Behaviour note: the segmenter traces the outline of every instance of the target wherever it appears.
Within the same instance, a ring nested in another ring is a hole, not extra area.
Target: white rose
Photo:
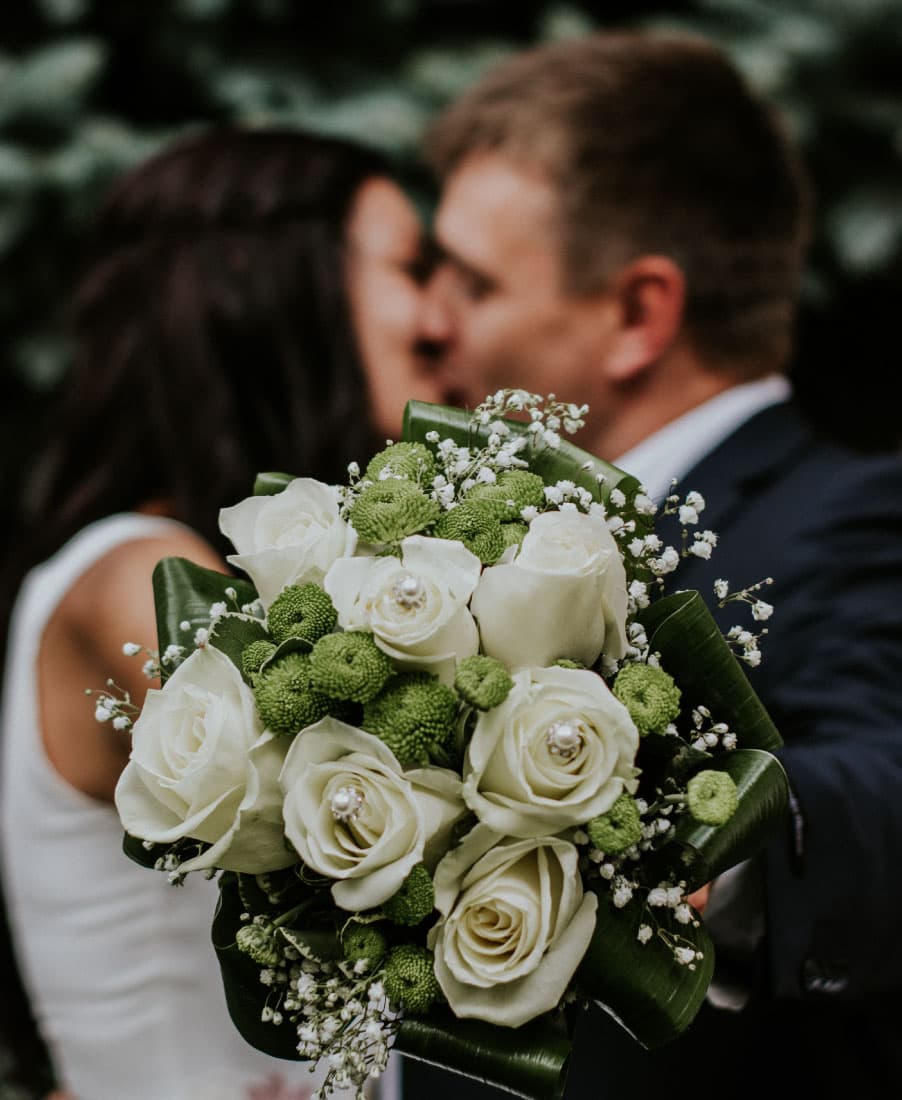
[[[292,742],[281,774],[286,834],[306,865],[335,881],[331,890],[337,906],[352,911],[374,908],[396,893],[413,867],[433,855],[435,847],[443,850],[455,822],[466,812],[460,796],[460,779],[452,772],[433,767],[404,771],[388,747],[379,739],[329,716],[302,731]]]
[[[464,769],[464,800],[482,822],[502,834],[524,837],[553,833],[582,824],[607,811],[624,789],[635,790],[635,761],[640,735],[625,706],[614,696],[601,678],[591,671],[554,668],[521,670],[514,674],[514,686],[503,704],[480,715],[469,744]]]
[[[311,582],[320,584],[331,565],[339,558],[354,554],[358,537],[353,528],[340,517],[338,496],[335,488],[310,478],[299,478],[292,481],[279,494],[250,497],[220,512],[220,529],[239,552],[226,558],[250,576],[266,610],[286,585]]]
[[[435,873],[436,905],[442,915],[429,934],[427,943],[434,953],[436,977],[456,1017],[473,1017],[504,1026],[516,1027],[557,1006],[587,949],[595,928],[596,895],[583,892],[576,846],[558,837],[503,839],[481,824],[441,861]]]
[[[323,582],[338,612],[339,625],[343,628],[372,630],[377,645],[403,670],[423,670],[435,673],[446,683],[452,683],[457,660],[478,652],[478,632],[467,605],[480,576],[481,562],[459,541],[412,536],[401,541],[401,561],[394,557],[368,557],[346,558],[336,561]]]
[[[217,649],[210,646],[194,651],[172,674],[162,689],[149,691],[142,712],[134,726],[131,756],[116,786],[115,804],[126,832],[161,845],[190,837],[213,845],[207,851],[181,865],[187,871],[213,867],[258,874],[290,865],[296,859],[285,844],[278,776],[285,754],[284,746],[260,725],[252,695],[232,661]]]
[[[546,666],[561,658],[570,658],[591,667],[602,653],[615,659],[623,655],[627,646],[625,623],[628,603],[626,575],[618,547],[603,518],[569,510],[541,513],[532,522],[514,561],[485,569],[472,600],[471,609],[478,622],[483,651],[513,668]]]

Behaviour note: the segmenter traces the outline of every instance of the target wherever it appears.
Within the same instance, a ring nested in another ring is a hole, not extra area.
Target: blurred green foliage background
[[[825,427],[864,447],[891,444],[900,438],[894,402],[885,399],[895,377],[895,299],[902,286],[902,0],[707,0],[580,2],[576,0],[337,0],[16,0],[0,14],[0,312],[3,395],[1,486],[8,500],[35,440],[35,415],[66,370],[67,355],[58,324],[92,211],[109,179],[191,124],[215,120],[300,124],[360,138],[388,150],[410,169],[413,187],[425,187],[417,171],[417,141],[427,118],[497,59],[523,46],[606,27],[644,25],[698,29],[722,43],[754,84],[783,109],[806,155],[819,199],[816,240],[811,258],[795,373],[801,397]]]

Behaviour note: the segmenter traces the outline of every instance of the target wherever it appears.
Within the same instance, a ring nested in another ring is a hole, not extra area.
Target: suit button
[[[821,960],[809,958],[805,960],[802,970],[802,983],[806,992],[810,994],[832,996],[842,993],[848,986],[848,979],[843,965],[834,963],[827,963]]]

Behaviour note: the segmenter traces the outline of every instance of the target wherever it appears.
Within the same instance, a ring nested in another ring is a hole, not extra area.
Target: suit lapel
[[[810,443],[811,435],[793,404],[783,403],[760,411],[737,429],[686,474],[675,490],[682,497],[691,490],[700,491],[707,504],[700,518],[699,529],[710,529],[718,533],[725,531],[750,494],[769,483]],[[676,517],[663,517],[656,529],[666,544],[679,546],[682,539]],[[702,565],[697,559],[690,558],[682,563],[675,576],[678,586],[685,587],[695,565]]]

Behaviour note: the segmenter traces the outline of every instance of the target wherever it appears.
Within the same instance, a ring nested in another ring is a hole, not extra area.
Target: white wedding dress
[[[0,728],[0,859],[14,943],[39,1025],[47,1041],[63,1087],[77,1100],[306,1100],[319,1082],[306,1064],[269,1058],[247,1044],[230,1021],[210,933],[217,892],[216,884],[192,873],[183,887],[170,887],[165,876],[132,863],[122,852],[122,827],[114,807],[86,796],[66,783],[49,763],[41,738],[36,667],[42,631],[67,591],[89,567],[123,542],[157,535],[172,521],[134,514],[106,518],[84,529],[54,556],[29,574],[18,598],[12,622]],[[390,1100],[398,1088],[391,1068],[378,1087],[379,1100]]]

